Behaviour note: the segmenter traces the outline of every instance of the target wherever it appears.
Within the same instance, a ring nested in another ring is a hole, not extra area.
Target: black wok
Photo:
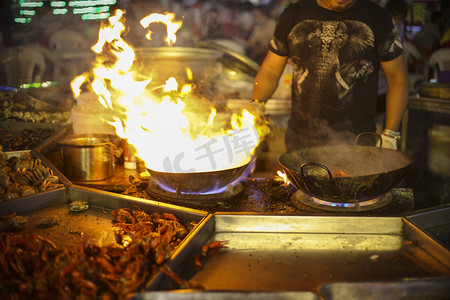
[[[184,173],[177,173],[161,172],[148,169],[152,179],[159,185],[180,193],[205,193],[210,192],[224,188],[229,184],[233,182],[239,178],[247,168],[248,164],[246,164],[235,168],[223,170],[206,172]]]
[[[404,176],[406,169],[414,162],[410,155],[400,151],[369,146],[349,145],[334,145],[330,146],[316,147],[284,153],[279,159],[279,163],[285,172],[289,180],[299,189],[309,195],[326,201],[342,203],[359,202],[375,198],[385,194],[398,184]]]

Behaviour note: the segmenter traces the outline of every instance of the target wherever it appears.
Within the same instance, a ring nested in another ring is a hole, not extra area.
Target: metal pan
[[[184,193],[204,193],[222,189],[239,178],[247,168],[248,164],[230,169],[207,172],[183,173],[177,173],[161,172],[148,169],[151,176],[159,185],[177,192]]]
[[[292,183],[305,193],[323,200],[343,203],[364,201],[378,197],[388,192],[400,182],[408,167],[413,163],[413,158],[409,154],[399,151],[368,146],[350,145],[335,145],[331,146],[315,147],[285,153],[279,159],[279,163]]]
[[[375,282],[332,283],[322,286],[319,289],[322,299],[331,300],[344,299],[348,300],[371,299],[385,299],[388,294],[390,299],[423,299],[446,300],[450,294],[450,278],[441,278],[409,279],[403,282],[387,282],[383,281]]]
[[[180,243],[171,255],[167,263],[168,265],[177,256],[180,250],[192,241],[194,234],[207,218],[209,214],[206,212],[163,203],[110,193],[87,188],[73,186],[65,189],[56,190],[40,195],[0,203],[0,215],[5,216],[13,213],[27,218],[28,222],[24,228],[16,232],[23,236],[34,234],[48,239],[58,248],[78,247],[87,242],[95,246],[104,247],[111,245],[116,245],[117,241],[110,211],[120,208],[137,208],[149,213],[155,212],[174,214],[182,224],[192,224],[191,231]],[[80,212],[73,212],[69,211],[70,203],[75,201],[86,201],[89,206],[87,210]],[[153,286],[160,286],[163,274],[161,270],[156,269],[147,284]],[[53,227],[41,226],[42,219],[52,217],[57,221]],[[10,231],[7,225],[7,217],[0,218],[0,233]],[[143,274],[136,274],[136,280]],[[59,286],[62,282],[55,282]]]
[[[394,287],[405,291],[405,299],[415,298],[414,290],[404,289],[402,284],[407,278],[416,280],[447,278],[450,274],[449,251],[402,217],[382,217],[294,216],[252,215],[215,213],[196,234],[193,241],[195,245],[218,241],[227,241],[226,247],[202,259],[203,266],[199,271],[193,262],[198,248],[193,251],[182,261],[176,261],[172,269],[182,278],[189,281],[195,286],[202,286],[206,292],[216,292],[220,295],[238,291],[265,292],[281,293],[288,292],[305,292],[317,293],[320,286],[338,282],[354,283],[361,282],[390,282]],[[167,287],[174,282],[165,275]],[[143,299],[159,299],[150,294]],[[377,286],[372,286],[372,292],[376,292]],[[197,299],[191,294],[191,299]],[[358,299],[368,299],[362,296]],[[215,299],[207,297],[201,299]],[[307,297],[298,299],[312,299]],[[155,291],[155,287],[149,289]],[[337,299],[348,299],[344,297]]]

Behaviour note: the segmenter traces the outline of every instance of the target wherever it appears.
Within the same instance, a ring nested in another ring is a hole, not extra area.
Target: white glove
[[[248,110],[251,114],[258,118],[263,118],[265,109],[264,104],[265,103],[257,100],[253,100],[249,103],[245,105],[244,109]]]
[[[397,150],[398,150],[398,146],[397,143],[399,135],[399,134],[400,133],[387,130],[384,130],[382,134],[381,135],[382,144],[382,148]],[[381,146],[380,145],[380,141],[377,142],[377,147]]]

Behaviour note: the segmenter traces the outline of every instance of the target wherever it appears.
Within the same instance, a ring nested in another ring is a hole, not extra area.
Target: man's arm
[[[282,74],[287,61],[289,57],[280,56],[276,54],[269,50],[255,78],[252,99],[256,99],[261,102],[266,102],[272,95],[275,91],[278,85],[279,79]]]
[[[393,60],[385,62],[380,62],[384,72],[388,87],[386,98],[386,118],[385,129],[393,131],[398,131],[405,111],[407,107],[408,96],[409,92],[408,87],[408,76],[404,60],[404,56],[403,54]]]

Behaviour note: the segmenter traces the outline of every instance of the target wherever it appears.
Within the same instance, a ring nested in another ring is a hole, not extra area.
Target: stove
[[[326,203],[319,199],[313,199],[300,191],[294,186],[285,182],[274,176],[273,178],[251,177],[228,186],[225,190],[207,194],[187,194],[165,190],[150,178],[137,178],[127,175],[128,186],[123,185],[123,191],[117,191],[110,187],[117,187],[117,179],[111,181],[107,187],[103,185],[98,187],[99,189],[118,192],[125,195],[177,205],[194,209],[204,210],[212,213],[221,212],[255,213],[281,215],[386,215],[400,215],[414,210],[414,199],[412,189],[404,188],[395,188],[378,199],[361,202],[358,207],[352,203],[339,207],[332,203]]]
[[[395,188],[378,198],[356,203],[333,203],[314,198],[293,187],[272,179],[260,178],[248,178],[247,180],[229,185],[225,190],[206,194],[182,193],[163,189],[156,182],[150,181],[146,191],[150,198],[161,202],[214,212],[246,212],[270,214],[311,215],[359,215],[395,215],[405,213],[413,210],[414,204],[412,189]]]
[[[296,203],[300,203],[308,206],[314,209],[320,209],[328,211],[344,212],[348,212],[369,211],[378,209],[390,204],[392,202],[393,198],[392,192],[390,191],[376,198],[363,201],[352,201],[344,203],[329,202],[329,201],[319,199],[315,197],[309,195],[298,189],[292,196],[291,202]]]
[[[246,194],[243,183],[238,182],[236,183],[230,184],[224,189],[213,192],[205,193],[182,193],[178,191],[174,191],[163,189],[160,185],[153,181],[150,181],[147,190],[148,195],[152,198],[167,203],[199,209],[204,209],[210,211],[215,211],[223,209],[230,209],[235,205],[237,201],[242,200]]]
[[[393,188],[392,190],[376,198],[357,202],[336,203],[319,199],[307,194],[300,190],[298,190],[291,196],[291,201],[296,208],[308,213],[341,214],[384,214],[399,214],[411,211],[414,209],[414,199],[412,189],[398,188]]]

